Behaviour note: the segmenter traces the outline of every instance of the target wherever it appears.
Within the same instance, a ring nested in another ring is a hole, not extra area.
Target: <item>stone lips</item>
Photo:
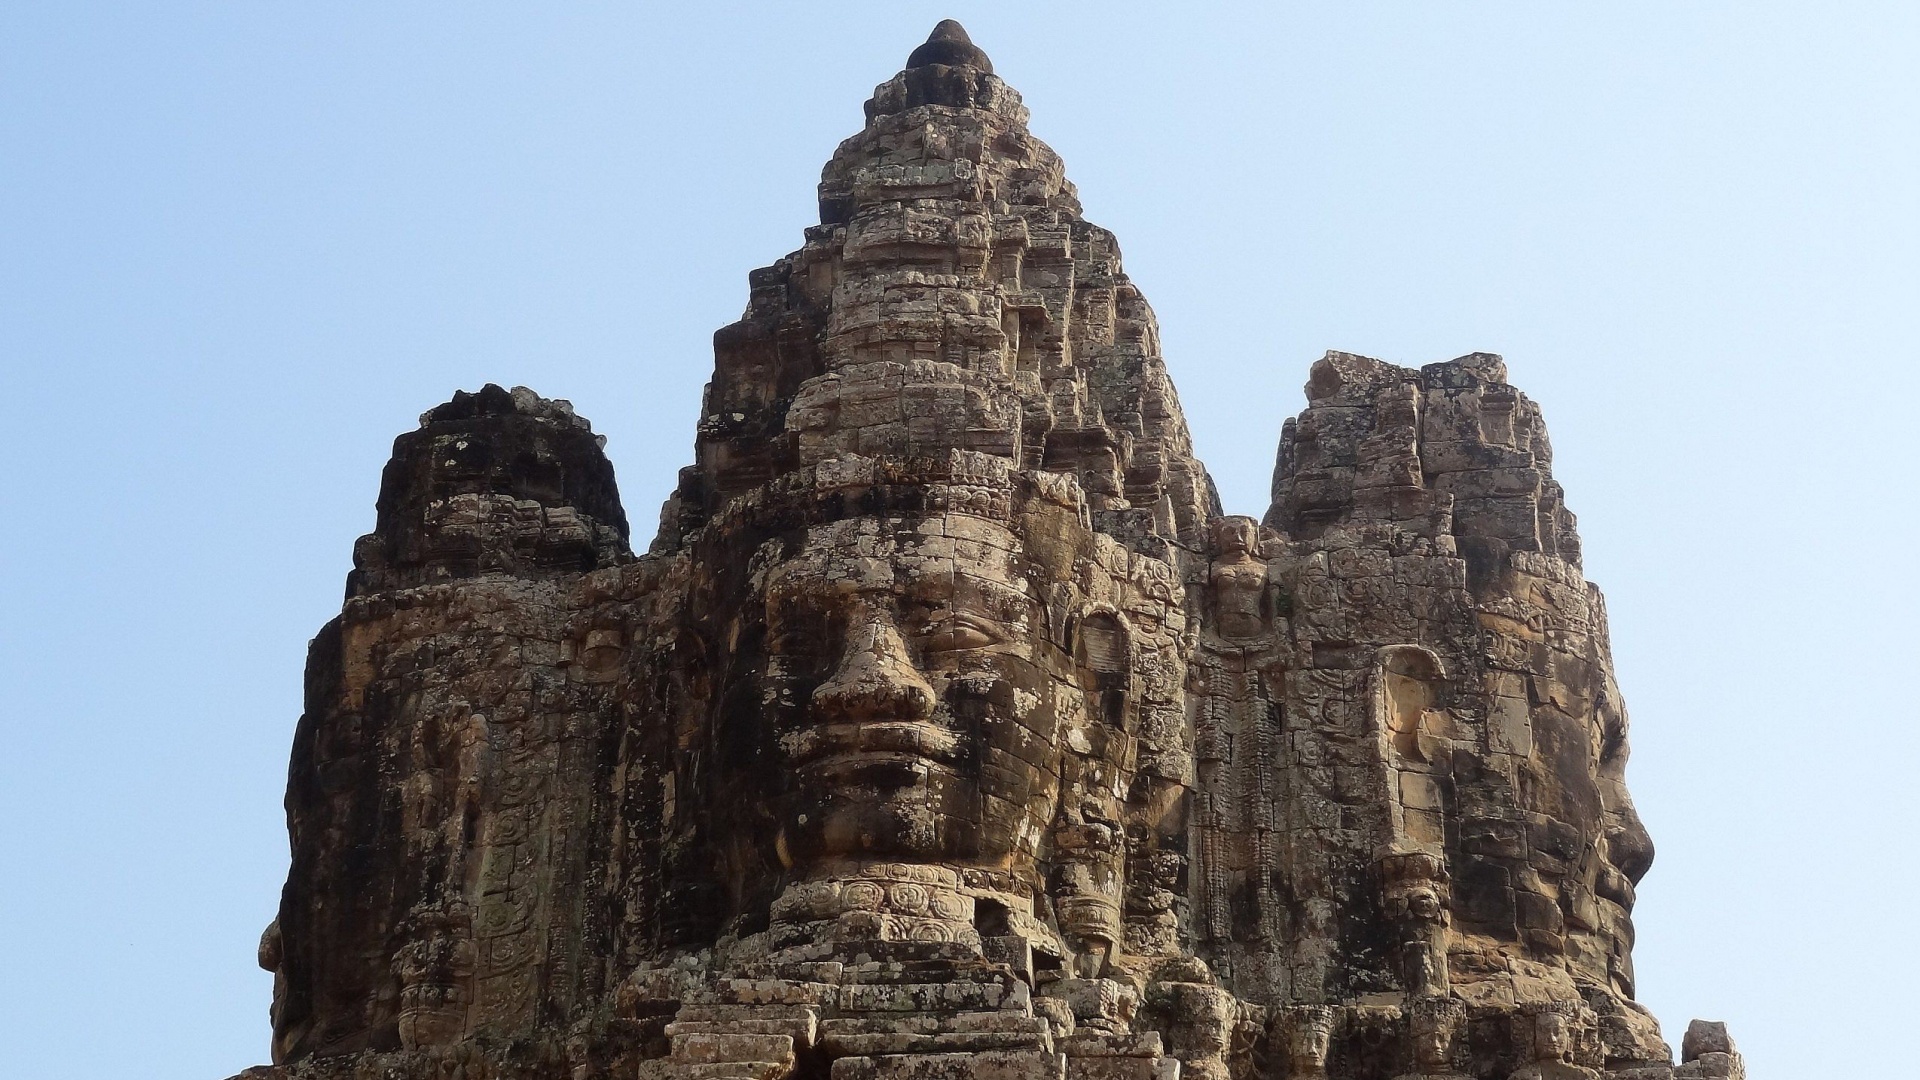
[[[566,403],[490,386],[432,410],[397,444],[339,616],[314,639],[286,800],[294,863],[260,962],[275,973],[273,1060],[257,1077],[1339,1077],[1733,1077],[1744,1070],[1723,1025],[1695,1022],[1678,1063],[1634,995],[1631,907],[1653,851],[1624,787],[1627,733],[1599,592],[1586,581],[1539,412],[1486,353],[1415,369],[1333,352],[1311,368],[1307,410],[1285,426],[1264,520],[1222,516],[1168,380],[1151,311],[1121,270],[1115,238],[1085,220],[1057,155],[1026,131],[1027,110],[957,23],[944,22],[867,104],[867,122],[822,171],[821,218],[800,250],[753,274],[746,316],[720,332],[695,444],[649,553],[636,558],[601,442]]]

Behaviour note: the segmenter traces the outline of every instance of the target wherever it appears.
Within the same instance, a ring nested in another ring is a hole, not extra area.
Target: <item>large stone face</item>
[[[1286,425],[1266,519],[1223,517],[1189,440],[1146,303],[1121,270],[1114,237],[1083,220],[1058,156],[1027,132],[1025,108],[956,24],[944,23],[867,105],[868,124],[828,162],[805,247],[755,274],[746,317],[720,332],[696,444],[649,552],[636,558],[600,441],[566,404],[492,386],[434,409],[397,442],[340,616],[314,640],[287,799],[294,865],[260,959],[275,974],[273,1064],[247,1075],[293,1078],[690,1078],[1636,1077],[1740,1076],[1725,1028],[1696,1022],[1676,1067],[1653,1019],[1633,1001],[1631,907],[1653,851],[1623,786],[1627,731],[1598,591],[1585,581],[1538,410],[1485,354],[1413,370],[1335,352],[1312,366],[1306,411]]]

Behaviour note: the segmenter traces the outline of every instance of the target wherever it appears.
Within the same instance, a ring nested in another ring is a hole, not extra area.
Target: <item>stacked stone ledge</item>
[[[648,553],[635,557],[602,443],[566,404],[492,386],[434,409],[397,442],[341,613],[313,642],[287,797],[294,865],[260,959],[275,974],[273,1064],[242,1075],[281,1078],[1078,1078],[1735,1077],[1744,1071],[1723,1026],[1695,1022],[1677,1064],[1633,990],[1631,907],[1653,852],[1625,791],[1626,727],[1599,592],[1586,582],[1538,409],[1485,353],[1415,370],[1333,352],[1311,368],[1307,410],[1284,428],[1265,519],[1225,517],[1190,442],[1147,304],[1122,271],[1115,238],[1085,220],[1057,155],[1027,132],[1027,111],[957,24],[945,23],[867,103],[867,125],[828,162],[804,248],[753,275],[746,315],[719,333],[694,447]]]

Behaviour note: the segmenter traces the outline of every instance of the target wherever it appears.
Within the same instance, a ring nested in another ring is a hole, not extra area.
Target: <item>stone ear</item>
[[[1130,639],[1125,626],[1115,614],[1105,611],[1095,611],[1081,616],[1075,627],[1073,646],[1076,660],[1100,675],[1113,675],[1125,673],[1130,669]]]
[[[1115,730],[1128,730],[1128,694],[1133,666],[1132,636],[1124,622],[1115,612],[1096,610],[1080,616],[1074,627],[1073,648],[1075,661],[1093,674],[1094,690],[1099,694],[1098,715],[1102,723]]]

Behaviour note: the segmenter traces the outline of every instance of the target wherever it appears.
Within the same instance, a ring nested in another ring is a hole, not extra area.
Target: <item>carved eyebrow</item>
[[[813,562],[805,553],[776,561],[766,571],[764,590],[769,597],[778,594],[786,594],[796,591],[795,575],[806,569],[813,569]]]
[[[994,580],[965,575],[957,580],[953,595],[958,600],[974,602],[1002,618],[1016,618],[1029,614],[1037,602],[1026,590]]]
[[[805,595],[805,589],[786,589],[778,590],[768,589],[765,599],[765,606],[769,614],[783,616],[792,614],[796,608],[800,607]]]
[[[768,583],[763,590],[762,608],[766,624],[770,631],[777,632],[788,624],[805,624],[830,617],[844,605],[845,592],[808,575],[794,578],[777,579]]]
[[[790,603],[769,604],[765,621],[765,630],[770,640],[783,638],[793,633],[800,633],[803,638],[807,637],[806,630],[819,622],[820,614],[801,605]]]
[[[1022,585],[1014,585],[964,571],[956,572],[951,562],[942,560],[930,567],[924,565],[903,571],[896,576],[897,586],[903,595],[913,603],[980,614],[1005,622],[1015,621],[1028,615],[1037,602]]]
[[[844,579],[832,576],[829,572],[837,563],[816,550],[807,550],[782,560],[767,571],[763,590],[767,596],[790,597],[843,591],[842,584]]]

